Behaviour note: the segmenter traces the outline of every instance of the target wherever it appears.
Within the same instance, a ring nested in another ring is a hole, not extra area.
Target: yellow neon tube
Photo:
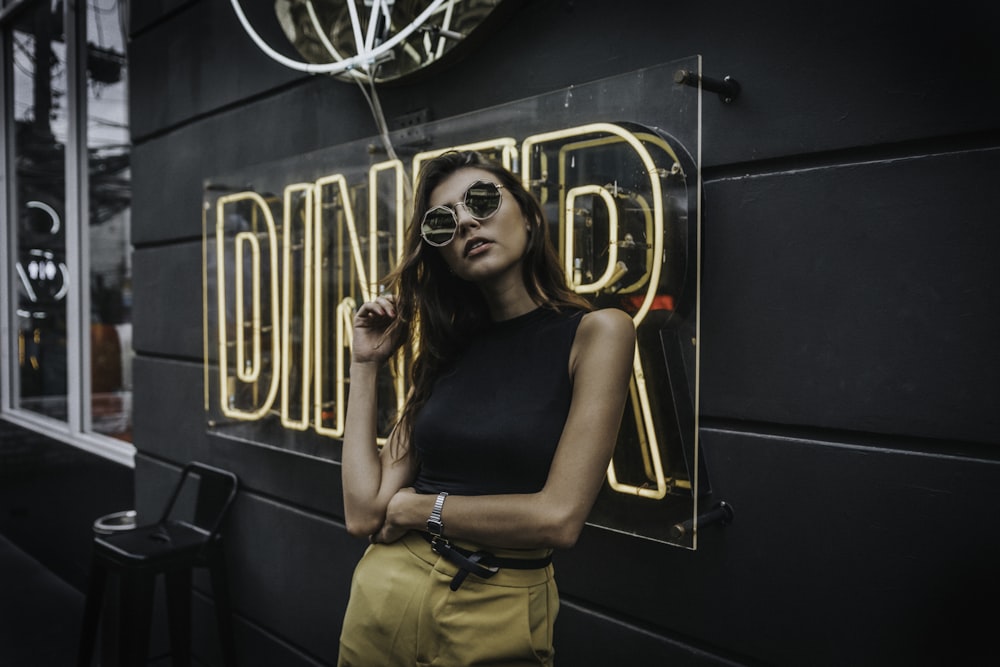
[[[624,141],[635,151],[649,176],[653,202],[653,258],[662,257],[664,241],[663,224],[662,189],[657,168],[651,154],[636,136],[623,128],[610,123],[593,123],[568,129],[531,136],[522,141],[522,181],[527,188],[532,181],[530,151],[537,145],[589,134],[602,133],[613,136],[574,144],[578,147],[595,141],[605,143]],[[651,468],[656,484],[655,489],[618,482],[613,460],[609,464],[607,474],[610,485],[615,491],[658,500],[666,496],[668,488],[660,457],[660,450],[652,420],[652,413],[639,350],[636,347],[633,363],[633,374],[636,390],[632,400],[637,401],[642,420],[642,428],[649,439],[647,472]],[[643,303],[632,319],[637,328],[648,312],[656,293],[662,268],[658,261],[652,264],[649,284]],[[567,227],[565,198],[567,194],[561,193],[560,211],[563,217],[558,228],[563,232],[560,251],[572,255],[572,250],[564,240]],[[559,183],[566,182],[565,161],[566,150],[560,150]]]
[[[646,430],[643,426],[642,413],[639,403],[638,391],[634,377],[630,381],[629,391],[634,421],[637,429],[640,451],[643,461],[643,465],[646,477],[651,480],[656,480],[655,473],[649,453],[650,444],[646,435]]]
[[[394,204],[395,219],[388,227],[394,230],[394,252],[391,257],[397,266],[403,252],[405,221],[404,183],[405,176],[403,164],[399,159],[374,164],[369,170],[369,274],[372,280],[371,293],[376,294],[380,292],[377,283],[377,278],[392,270],[394,265],[387,266],[384,273],[379,270],[378,252],[379,242],[378,207],[378,177],[381,172],[392,170],[395,179]]]
[[[662,187],[658,179],[661,175],[679,173],[679,161],[675,152],[663,138],[651,133],[633,133],[612,123],[595,123],[533,136],[526,138],[522,144],[522,160],[523,164],[522,181],[529,188],[532,179],[531,170],[530,151],[542,143],[600,132],[612,135],[595,139],[590,139],[562,145],[559,152],[559,183],[566,183],[566,160],[569,152],[586,148],[625,142],[635,151],[642,162],[649,177],[654,200],[653,213],[654,242],[652,249],[648,249],[648,256],[661,258],[664,243],[663,226]],[[650,261],[651,270],[646,297],[634,317],[637,325],[644,319],[653,302],[662,268],[660,263]],[[655,167],[655,162],[643,143],[649,143],[666,152],[673,161],[670,171]],[[565,205],[561,205],[559,227],[560,232],[559,251],[564,253]],[[560,203],[564,202],[565,193],[560,192]]]
[[[353,314],[356,309],[356,300],[346,296],[336,307],[336,322],[335,343],[332,351],[336,355],[335,366],[336,371],[334,404],[335,412],[334,427],[325,427],[323,418],[324,398],[318,382],[315,401],[315,431],[320,434],[336,438],[344,436],[346,414],[345,395],[346,374],[344,360],[345,349],[349,348],[353,327]],[[322,353],[320,347],[317,351],[317,367],[322,363]]]
[[[650,133],[640,132],[633,135],[645,144],[651,144],[664,151],[672,161],[671,169],[660,168],[656,169],[656,175],[662,178],[679,174],[683,179],[684,175],[681,170],[679,160],[674,150],[662,137]],[[563,145],[560,151],[560,172],[564,174],[564,166],[565,154],[572,150],[622,143],[622,138],[615,136]],[[637,281],[619,291],[621,293],[630,293],[643,284],[648,284],[650,277],[654,259],[652,246],[647,243],[647,269]],[[650,232],[652,228],[651,208],[644,198],[636,192],[634,196],[646,220],[647,238],[654,236]]]
[[[348,232],[355,268],[360,283],[363,302],[372,299],[364,260],[350,197],[350,192],[345,177],[341,174],[335,174],[319,179],[315,182],[317,206],[317,225],[320,229],[323,223],[322,208],[322,188],[327,185],[333,185],[340,193],[341,207]],[[317,242],[322,237],[317,234]]]
[[[227,328],[225,323],[226,303],[225,228],[225,208],[227,204],[249,200],[263,213],[268,237],[271,274],[271,317],[276,319],[278,311],[278,296],[277,235],[273,217],[264,199],[256,193],[248,191],[220,197],[216,202],[216,223],[217,305],[220,322],[218,328],[218,340],[220,404],[223,413],[226,417],[242,420],[256,420],[265,415],[273,403],[278,390],[279,369],[275,368],[271,376],[266,397],[258,408],[246,410],[235,407],[235,378],[229,377]],[[272,358],[276,366],[280,364],[280,329],[272,324]]]
[[[208,268],[208,213],[210,206],[206,200],[202,207],[202,264],[203,330],[203,391],[204,409],[207,414],[211,407],[209,361],[210,338],[209,327]]]
[[[641,288],[643,285],[647,284],[652,273],[652,266],[655,258],[652,255],[652,248],[651,244],[646,243],[646,268],[642,275],[635,281],[629,285],[621,288],[617,293],[630,293]],[[649,238],[655,234],[653,230],[651,208],[645,198],[637,193],[635,193],[630,196],[635,199],[644,217],[646,233],[646,238]]]
[[[335,347],[336,360],[335,393],[336,426],[332,428],[324,426],[323,411],[325,399],[323,388],[325,362],[322,343],[324,339],[322,309],[324,303],[322,278],[320,274],[323,263],[322,253],[324,224],[322,187],[332,185],[339,191],[342,204],[343,222],[347,229],[354,267],[360,285],[362,301],[371,300],[372,289],[368,279],[364,257],[350,199],[346,178],[341,174],[334,174],[317,180],[314,185],[315,191],[315,236],[316,257],[314,262],[315,272],[315,297],[314,301],[316,346],[314,384],[315,388],[314,415],[316,432],[334,437],[342,437],[345,408],[343,404],[344,386],[347,380],[343,360],[346,335],[344,329],[345,304],[351,304],[346,312],[348,331],[351,326],[356,301],[351,297],[341,295],[336,314],[336,325],[337,329]],[[338,288],[343,288],[344,279],[338,281]],[[338,224],[338,232],[343,230]]]
[[[610,487],[617,492],[657,500],[664,498],[669,490],[663,470],[658,443],[655,437],[655,433],[643,369],[638,348],[634,353],[633,370],[633,377],[637,390],[643,427],[647,436],[653,436],[648,449],[647,475],[649,470],[649,463],[652,467],[652,476],[657,484],[655,489],[644,486],[639,486],[623,483],[618,481],[613,460],[608,466],[607,475]],[[645,461],[647,455],[644,450],[643,455]]]
[[[373,279],[372,294],[379,294],[381,290],[375,281],[377,277],[382,276],[397,267],[403,255],[406,211],[404,191],[405,174],[402,162],[398,160],[389,160],[372,166],[369,171],[369,242],[370,246],[369,261],[369,274]],[[377,180],[380,172],[392,170],[395,178],[394,205],[395,218],[391,227],[394,231],[394,252],[389,255],[393,263],[384,272],[380,271],[377,252],[378,244],[378,231]],[[390,366],[393,379],[397,405],[397,414],[401,413],[406,396],[405,353],[401,348],[396,355],[396,364]]]
[[[514,138],[505,137],[491,140],[453,146],[419,153],[415,155],[412,162],[414,192],[422,163],[449,151],[501,151],[501,162],[506,169],[514,171],[514,166],[513,162],[516,158],[516,149],[517,143]]]
[[[678,158],[672,147],[661,137],[655,134],[640,132],[633,135],[645,144],[651,144],[667,153],[672,161],[671,169],[657,168],[656,175],[663,177],[679,174],[683,177]],[[622,143],[623,139],[618,136],[606,137],[565,144],[560,148],[559,157],[559,164],[560,178],[565,179],[565,162],[570,152],[590,148]],[[649,281],[654,260],[652,246],[647,244],[646,252],[647,260],[647,270],[632,284],[619,290],[619,293],[630,293]],[[653,236],[652,227],[651,207],[642,196],[636,193],[634,196],[646,220],[647,238]]]
[[[259,379],[261,361],[260,348],[260,247],[256,234],[249,232],[238,232],[234,238],[235,254],[235,307],[236,353],[237,357],[236,366],[237,379],[245,383],[255,382]],[[246,359],[245,340],[245,333],[247,326],[244,309],[244,274],[246,269],[244,265],[244,246],[249,246],[251,255],[250,270],[252,288],[251,293],[251,318],[250,327],[252,334],[252,362]]]
[[[567,280],[573,290],[579,293],[597,293],[612,283],[612,277],[616,274],[618,247],[616,243],[610,243],[607,264],[605,271],[595,282],[587,284],[578,283],[574,269],[575,251],[574,240],[575,230],[574,219],[575,201],[577,197],[588,195],[599,195],[607,207],[609,219],[609,238],[613,239],[617,237],[618,229],[618,213],[616,203],[611,193],[601,185],[586,185],[570,189],[566,194],[564,215],[566,222],[565,236],[566,240],[566,251],[564,255],[564,266]]]
[[[282,300],[283,306],[281,322],[282,330],[281,397],[281,422],[284,427],[302,431],[308,429],[310,400],[312,336],[312,322],[311,294],[313,283],[312,263],[313,259],[312,237],[313,233],[313,187],[311,183],[300,183],[287,186],[284,191],[283,204],[283,251]],[[294,277],[302,280],[303,288],[302,317],[302,334],[301,385],[297,388],[301,395],[301,411],[297,418],[291,417],[289,404],[292,392],[290,372],[292,366],[291,331],[293,318],[291,291]],[[302,249],[303,269],[301,276],[293,276],[292,203],[297,192],[303,197],[303,245]]]

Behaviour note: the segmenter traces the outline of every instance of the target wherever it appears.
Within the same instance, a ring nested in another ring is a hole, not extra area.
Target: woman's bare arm
[[[376,448],[377,430],[377,377],[379,369],[398,346],[384,339],[385,329],[395,316],[392,298],[381,297],[373,302],[364,304],[355,316],[350,377],[351,381],[346,417],[342,461],[342,480],[346,526],[349,533],[356,536],[370,536],[382,527],[389,502],[398,490],[412,483],[415,476],[415,467],[406,442],[396,442],[380,451]],[[401,437],[395,430],[390,438]],[[395,460],[390,452],[400,452]]]
[[[635,348],[635,330],[631,319],[621,310],[607,309],[588,313],[580,324],[571,355],[573,390],[570,409],[544,488],[537,493],[482,496],[448,496],[442,514],[445,536],[500,547],[569,547],[575,543],[601,487],[617,438],[631,374]],[[404,487],[389,502],[385,524],[377,537],[378,541],[393,541],[410,529],[424,529],[434,501],[434,495],[419,495]]]

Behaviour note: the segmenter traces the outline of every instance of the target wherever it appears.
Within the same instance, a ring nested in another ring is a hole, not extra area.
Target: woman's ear
[[[544,223],[544,219],[539,218],[535,217],[534,219],[526,216],[526,224],[527,230],[530,236],[535,228],[541,228]]]

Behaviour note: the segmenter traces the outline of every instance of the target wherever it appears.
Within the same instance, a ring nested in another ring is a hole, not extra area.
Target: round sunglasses
[[[421,235],[425,242],[436,247],[446,246],[453,240],[458,228],[458,214],[453,206],[442,205],[430,209],[424,214],[420,229]],[[502,201],[501,189],[505,186],[486,181],[475,181],[465,192],[462,201],[455,204],[455,206],[462,205],[474,219],[481,221],[492,217],[499,211]]]

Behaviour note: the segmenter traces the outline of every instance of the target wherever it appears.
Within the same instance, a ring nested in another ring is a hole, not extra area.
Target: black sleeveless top
[[[436,380],[429,398],[415,419],[412,438],[420,465],[414,488],[419,493],[447,492],[460,495],[477,495],[538,492],[544,485],[570,406],[572,388],[569,376],[569,355],[583,312],[560,313],[540,307],[521,316],[493,324],[477,335],[458,357],[453,368]]]

